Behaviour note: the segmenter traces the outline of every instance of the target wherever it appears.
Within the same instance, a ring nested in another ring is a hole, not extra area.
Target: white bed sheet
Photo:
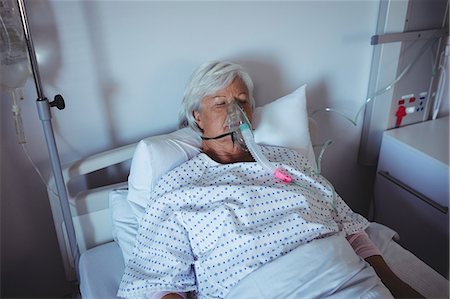
[[[116,294],[125,268],[121,249],[117,243],[113,241],[93,248],[88,250],[81,255],[79,263],[80,277],[80,291],[82,298],[102,299],[117,298]]]
[[[427,298],[449,298],[449,281],[419,259],[410,252],[406,250],[393,240],[396,236],[395,232],[384,226],[376,223],[372,223],[367,231],[369,235],[374,242],[380,249],[386,261],[395,273],[402,279],[413,287]],[[116,242],[111,242],[106,244],[90,249],[83,253],[80,259],[80,291],[83,299],[91,298],[96,299],[118,298],[116,295],[124,269],[124,265],[122,253],[120,248]]]
[[[369,266],[366,262],[355,254],[344,233],[341,232],[325,238],[312,240],[308,243],[297,247],[288,253],[265,264],[239,281],[227,295],[224,299],[253,299],[257,298],[274,299],[324,298],[329,299],[347,299],[351,298],[370,299],[394,299],[392,295],[377,276],[373,268]],[[266,284],[270,280],[270,289]]]

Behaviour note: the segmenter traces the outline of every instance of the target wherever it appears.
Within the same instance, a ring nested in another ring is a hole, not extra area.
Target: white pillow
[[[261,107],[256,108],[253,117],[253,121],[255,142],[259,144],[285,147],[295,149],[308,159],[310,166],[316,169],[316,162],[310,135],[306,101],[306,85],[303,85],[291,93]]]
[[[113,235],[123,252],[125,263],[127,262],[132,252],[139,219],[141,219],[150,198],[150,195],[161,176],[177,166],[198,154],[201,146],[201,137],[190,128],[184,128],[168,134],[150,137],[142,140],[137,145],[132,161],[128,183],[128,196],[121,191],[113,191],[110,196],[113,221]],[[308,128],[308,119],[306,107],[305,84],[295,91],[264,106],[255,109],[253,121],[255,141],[260,144],[293,148],[308,158],[312,167],[315,167],[315,159]],[[120,213],[114,209],[121,209]]]
[[[199,153],[201,145],[201,139],[198,133],[189,128],[184,128],[167,134],[149,137],[140,141],[137,146],[132,160],[128,182],[129,192],[128,199],[137,218],[139,220],[145,210],[152,191],[161,177],[161,176]]]
[[[118,243],[122,250],[124,261],[128,261],[132,252],[136,233],[138,229],[138,223],[129,203],[127,200],[128,188],[124,188],[122,189],[114,189],[109,194],[109,205],[111,212],[112,220],[112,233],[114,240]]]

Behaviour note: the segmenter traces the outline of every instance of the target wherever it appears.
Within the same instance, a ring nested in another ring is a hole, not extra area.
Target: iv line
[[[446,74],[446,69],[445,69],[447,62],[449,51],[448,46],[447,44],[445,48],[442,52],[440,56],[440,62],[438,68],[441,72],[441,75],[439,79],[435,100],[432,112],[432,118],[433,120],[437,118],[437,115],[439,111],[439,106],[441,105],[443,94],[444,83],[446,80],[447,75]]]
[[[44,178],[41,172],[36,165],[30,156],[26,147],[26,140],[23,128],[23,124],[21,114],[21,110],[17,103],[15,90],[11,90],[13,103],[12,106],[12,110],[15,122],[16,133],[18,140],[18,144],[21,145],[23,151],[28,160],[35,171],[38,175],[43,184],[47,187],[47,189],[55,195],[58,196],[58,193],[54,190],[46,183]],[[19,90],[20,94],[23,90]]]
[[[47,191],[48,190],[54,194],[56,196],[58,196],[58,193],[54,190],[46,183],[42,174],[30,156],[28,152],[24,143],[20,144],[22,147],[23,151],[25,154],[30,163],[36,172],[39,176],[44,185],[47,187]]]

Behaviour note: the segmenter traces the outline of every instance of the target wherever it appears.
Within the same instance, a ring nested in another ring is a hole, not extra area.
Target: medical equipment
[[[220,139],[231,135],[232,140],[234,145],[236,145],[242,149],[247,150],[243,137],[239,129],[239,125],[245,122],[245,120],[238,108],[239,104],[235,104],[237,100],[229,99],[224,102],[227,108],[227,116],[224,122],[223,127],[228,129],[228,132],[219,135],[214,137],[201,136],[201,140],[211,140]]]

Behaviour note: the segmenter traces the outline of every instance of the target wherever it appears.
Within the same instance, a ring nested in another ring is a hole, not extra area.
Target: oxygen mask
[[[201,138],[204,140],[210,140],[223,138],[229,135],[231,135],[232,140],[235,145],[245,150],[247,150],[246,144],[240,128],[243,124],[249,128],[251,127],[250,123],[239,101],[235,100],[228,100],[226,106],[227,104],[226,111],[227,114],[222,127],[227,128],[228,132],[214,137],[210,137],[202,136]]]
[[[250,127],[249,121],[243,109],[240,104],[236,101],[229,101],[227,108],[227,114],[226,125],[229,129],[232,139],[233,143],[238,146],[247,151],[247,147],[244,138],[240,129],[241,125],[245,124]]]
[[[263,154],[259,145],[255,142],[250,123],[239,101],[233,100],[227,101],[227,116],[224,122],[223,127],[228,129],[228,132],[214,137],[208,137],[202,136],[201,138],[204,140],[219,139],[230,135],[234,144],[249,152],[257,162],[258,162],[268,171],[274,174],[276,178],[286,183],[290,183],[293,179],[281,169],[276,168]]]

